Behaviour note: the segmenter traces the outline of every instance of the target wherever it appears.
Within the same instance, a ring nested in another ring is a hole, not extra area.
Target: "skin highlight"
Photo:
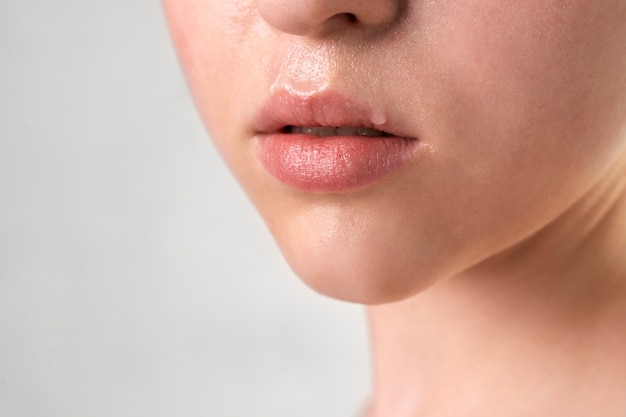
[[[626,411],[626,339],[621,322],[626,315],[626,261],[621,249],[626,247],[626,5],[623,0],[531,0],[514,4],[484,0],[447,1],[283,0],[163,0],[172,35],[200,114],[221,153],[261,214],[295,273],[315,290],[332,297],[369,305],[375,372],[369,417],[547,415],[590,416],[623,416]],[[392,175],[351,192],[306,192],[286,185],[266,171],[253,145],[264,140],[253,121],[261,103],[281,92],[303,99],[338,92],[370,107],[391,127],[418,141],[424,150]]]

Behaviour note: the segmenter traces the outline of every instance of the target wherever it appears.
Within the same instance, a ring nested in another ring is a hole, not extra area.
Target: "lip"
[[[373,109],[336,92],[328,91],[307,95],[299,95],[282,90],[273,94],[260,108],[253,121],[255,134],[253,140],[257,156],[264,167],[270,174],[285,185],[303,191],[317,193],[342,193],[364,188],[396,173],[417,156],[420,142],[417,138],[404,134],[383,111]],[[376,137],[354,136],[338,136],[322,137],[299,133],[287,133],[286,126],[327,127],[350,127],[376,129],[385,132],[385,136]]]

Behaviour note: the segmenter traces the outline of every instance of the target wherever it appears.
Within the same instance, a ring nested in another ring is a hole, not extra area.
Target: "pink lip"
[[[258,157],[268,172],[285,185],[304,191],[319,193],[341,193],[363,188],[400,170],[405,163],[416,156],[419,141],[395,130],[386,115],[359,104],[337,93],[327,92],[306,96],[293,95],[285,90],[273,95],[261,108],[254,120],[255,135],[254,140]],[[379,129],[393,136],[378,137],[350,136],[320,137],[298,133],[288,133],[284,130],[288,126],[309,126],[358,127]]]

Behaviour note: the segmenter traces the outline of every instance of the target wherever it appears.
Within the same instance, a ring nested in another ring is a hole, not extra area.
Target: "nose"
[[[321,37],[333,32],[352,27],[358,27],[370,29],[381,29],[391,24],[398,17],[401,0],[256,0],[258,9],[262,17],[267,21],[269,25],[280,31],[298,36]]]

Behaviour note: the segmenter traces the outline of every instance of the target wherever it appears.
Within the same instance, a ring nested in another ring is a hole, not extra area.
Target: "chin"
[[[308,286],[320,294],[343,301],[368,305],[376,305],[400,301],[415,295],[427,289],[445,275],[444,271],[436,269],[436,265],[426,256],[422,257],[419,253],[408,253],[397,247],[398,241],[391,242],[384,239],[363,241],[340,238],[329,240],[324,238],[323,234],[304,234],[307,238],[302,238],[303,234],[297,234],[298,239],[291,239],[280,236],[277,241],[286,260],[296,275]]]
[[[314,271],[308,270],[302,273],[298,273],[296,268],[293,269],[304,283],[319,294],[342,301],[370,306],[398,302],[415,295],[428,288],[427,284],[419,285],[411,284],[401,277],[391,277],[387,275],[380,275],[364,273],[357,271],[336,276],[326,270]]]
[[[420,205],[425,212],[417,216],[413,199],[397,197],[406,195],[391,185],[383,190],[366,192],[349,196],[313,196],[298,194],[252,193],[253,201],[259,210],[283,255],[293,271],[303,282],[317,292],[329,297],[349,302],[372,305],[401,301],[427,289],[437,282],[451,275],[464,259],[458,255],[464,253],[463,240],[456,239],[448,234],[439,221],[425,221],[434,218],[425,204]],[[267,199],[266,195],[282,196],[278,198]]]
[[[401,301],[417,294],[429,288],[438,280],[432,276],[413,271],[401,271],[398,266],[386,262],[374,261],[366,259],[348,259],[340,257],[335,259],[326,257],[319,259],[309,254],[294,259],[290,256],[286,256],[287,260],[298,277],[307,285],[315,291],[326,296],[343,301],[367,305],[377,305]]]

